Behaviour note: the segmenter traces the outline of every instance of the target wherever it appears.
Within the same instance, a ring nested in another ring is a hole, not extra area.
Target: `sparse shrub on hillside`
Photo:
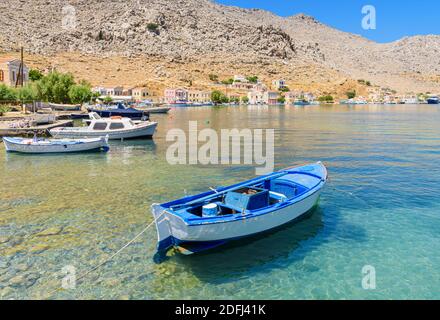
[[[150,31],[150,32],[158,34],[159,32],[159,25],[155,23],[148,23],[147,26],[148,31]]]
[[[348,99],[354,99],[356,96],[356,91],[354,90],[352,91],[350,91],[346,92],[346,97],[347,95]]]
[[[251,83],[257,83],[258,81],[258,76],[252,76],[245,78]]]
[[[218,82],[219,79],[218,76],[219,75],[211,74],[209,76],[210,81],[214,82]]]

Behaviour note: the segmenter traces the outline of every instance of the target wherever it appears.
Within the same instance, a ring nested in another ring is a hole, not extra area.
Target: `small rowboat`
[[[155,220],[158,238],[157,251],[155,258],[156,263],[162,261],[169,249],[176,248],[180,253],[189,254],[207,250],[237,239],[255,235],[281,226],[299,218],[311,210],[318,202],[321,192],[327,181],[327,171],[323,163],[319,162],[311,165],[287,169],[231,186],[221,188],[197,195],[187,197],[163,204],[154,204],[151,209]]]
[[[3,139],[7,152],[14,152],[38,154],[49,153],[66,153],[92,151],[109,151],[108,141],[108,137],[103,137],[91,139],[39,139],[35,138],[31,139],[4,137]]]

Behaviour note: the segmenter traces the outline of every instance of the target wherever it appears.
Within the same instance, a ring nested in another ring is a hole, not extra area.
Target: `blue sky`
[[[216,2],[228,5],[233,5],[245,8],[258,8],[268,10],[282,16],[290,16],[300,13],[304,13],[313,16],[321,22],[341,30],[361,35],[367,38],[380,42],[389,42],[400,39],[405,36],[424,34],[440,34],[440,0],[336,0],[332,1],[328,0],[216,0]],[[377,26],[376,30],[363,30],[361,23],[364,16],[361,11],[364,5],[372,5],[376,8],[377,20]]]

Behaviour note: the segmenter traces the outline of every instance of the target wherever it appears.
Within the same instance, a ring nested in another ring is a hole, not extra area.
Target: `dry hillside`
[[[305,15],[283,18],[262,10],[250,10],[220,5],[208,0],[105,0],[70,0],[67,8],[65,0],[1,0],[0,5],[0,47],[4,54],[10,54],[21,45],[25,45],[29,65],[43,69],[55,67],[63,71],[73,71],[78,78],[84,78],[95,84],[151,85],[158,93],[164,86],[181,85],[205,88],[214,86],[207,78],[210,73],[226,78],[238,73],[245,74],[257,74],[266,81],[283,76],[291,87],[338,94],[349,88],[357,87],[360,92],[365,92],[365,88],[357,85],[357,79],[369,80],[375,85],[392,88],[402,92],[440,91],[440,36],[422,36],[407,38],[389,44],[379,44],[358,36],[333,29]]]

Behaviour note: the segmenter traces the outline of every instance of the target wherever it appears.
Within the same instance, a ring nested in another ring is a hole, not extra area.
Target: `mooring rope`
[[[375,208],[365,200],[363,199],[351,192],[339,189],[331,185],[329,185],[330,188],[335,191],[340,193],[344,193],[349,195],[354,198],[362,202],[368,206],[368,207],[373,208]],[[329,182],[332,184],[333,184],[331,180],[329,178]]]
[[[148,230],[151,226],[155,224],[158,219],[165,213],[163,212],[158,216],[148,225],[139,233],[122,247],[102,262],[94,267],[85,272],[79,276],[75,279],[77,285],[78,283],[88,275],[101,267],[109,262],[115,257],[132,244]],[[50,297],[57,292],[64,289],[65,288],[59,287],[58,288],[49,293],[49,298]]]

